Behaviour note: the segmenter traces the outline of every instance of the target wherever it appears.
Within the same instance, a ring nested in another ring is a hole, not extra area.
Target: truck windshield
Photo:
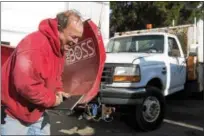
[[[164,36],[162,35],[141,35],[139,36],[133,36],[118,38],[111,39],[108,44],[106,50],[106,52],[114,53],[123,52],[128,52],[149,53],[163,53],[164,51]]]

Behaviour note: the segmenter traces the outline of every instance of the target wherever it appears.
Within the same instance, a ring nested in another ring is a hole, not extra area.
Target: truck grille
[[[113,79],[114,67],[113,65],[105,64],[104,69],[102,74],[101,83],[104,84],[111,84]]]

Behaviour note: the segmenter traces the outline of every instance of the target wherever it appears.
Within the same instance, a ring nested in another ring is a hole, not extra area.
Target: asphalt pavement
[[[79,115],[75,115],[69,116],[63,114],[59,115],[58,112],[49,112],[51,123],[51,135],[69,135],[73,136],[86,135],[90,136],[94,135],[99,136],[152,136],[204,136],[204,100],[198,100],[197,97],[200,97],[200,94],[196,94],[196,99],[195,97],[191,97],[187,99],[183,99],[181,95],[177,93],[167,98],[167,113],[164,121],[161,127],[155,131],[149,132],[142,132],[136,128],[136,129],[128,125],[127,121],[126,121],[118,115],[112,122],[108,123],[103,121],[97,122],[93,122],[86,120],[78,120]]]

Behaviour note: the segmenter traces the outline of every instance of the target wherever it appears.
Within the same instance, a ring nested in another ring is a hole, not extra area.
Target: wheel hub
[[[152,96],[151,96],[147,98],[146,98],[143,104],[143,116],[145,120],[145,121],[150,122],[154,122],[158,117],[160,113],[160,104],[157,98]]]

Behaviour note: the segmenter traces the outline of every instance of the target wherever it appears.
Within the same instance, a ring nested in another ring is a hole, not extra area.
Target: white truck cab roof
[[[132,36],[136,36],[149,35],[162,35],[167,36],[174,37],[176,36],[168,33],[162,32],[152,32],[138,33],[130,32],[128,33],[127,31],[126,33],[121,35],[110,38],[111,41],[111,39],[120,38]]]

